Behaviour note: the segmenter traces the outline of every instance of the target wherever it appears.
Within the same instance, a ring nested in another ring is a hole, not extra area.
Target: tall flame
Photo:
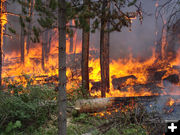
[[[132,86],[135,84],[144,84],[148,83],[148,67],[152,67],[156,64],[163,65],[158,71],[165,70],[167,71],[163,77],[163,79],[169,75],[173,73],[179,74],[177,71],[172,69],[172,65],[180,65],[179,57],[180,59],[180,53],[176,53],[178,54],[177,59],[166,65],[162,62],[156,63],[155,50],[154,48],[153,52],[152,57],[141,63],[137,58],[133,58],[131,54],[125,59],[111,60],[110,65],[110,92],[106,94],[108,98],[109,97],[113,97],[138,96],[148,96],[154,94],[150,91],[146,91],[142,87],[137,93]],[[17,59],[21,57],[19,52],[11,52],[10,54],[6,54],[4,58],[5,63],[3,68],[3,72],[2,77],[9,77],[17,82],[21,82],[25,85],[26,80],[21,77],[23,74],[27,74],[35,78],[33,83],[44,83],[43,81],[41,82],[41,78],[36,76],[44,76],[49,77],[58,75],[58,40],[52,40],[51,44],[51,48],[48,59],[45,63],[45,69],[43,69],[41,64],[42,58],[41,59],[42,53],[42,45],[39,43],[30,48],[29,53],[25,52],[25,63],[23,64]],[[94,56],[90,56],[89,67],[90,91],[93,85],[92,82],[96,82],[101,81],[100,62],[100,58],[92,58]],[[76,74],[73,73],[72,67],[67,67],[67,75],[66,73],[68,79],[67,84],[67,89],[70,89],[78,87],[81,80],[80,72],[76,68]],[[126,91],[121,91],[113,87],[112,80],[114,78],[118,78],[129,75],[134,75],[137,79],[135,80],[129,79],[125,82],[128,87]],[[73,39],[74,44],[73,47],[73,51],[69,53],[70,42],[71,41],[67,40],[67,48],[66,52],[68,56],[73,56],[73,52],[75,54],[81,53],[81,41],[77,41],[77,33],[75,33]],[[162,46],[163,46],[161,51],[163,56],[165,55],[164,48],[167,43],[166,38],[166,32],[163,33]],[[1,13],[2,28],[7,22],[6,15]],[[98,91],[91,91],[91,95],[94,96],[100,97],[101,93],[99,89]],[[78,63],[79,59],[76,61],[69,61],[66,63]],[[93,47],[89,50],[94,50],[96,51]],[[162,82],[158,85],[162,86]],[[69,38],[68,34],[66,38]],[[53,31],[56,33],[58,31]],[[25,44],[26,46],[26,41]]]
[[[1,0],[1,5],[0,6],[1,10],[0,17],[1,31],[1,48],[3,45],[3,39],[4,31],[4,27],[7,22],[7,17],[5,13],[5,10],[4,5],[3,5],[6,0]]]

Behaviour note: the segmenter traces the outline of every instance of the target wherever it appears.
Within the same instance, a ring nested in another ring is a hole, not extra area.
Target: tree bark
[[[48,30],[46,30],[42,35],[42,40],[43,38],[42,43],[42,67],[44,71],[45,69],[45,64],[48,60]]]
[[[52,36],[52,33],[54,33],[50,30],[49,29],[48,36],[49,36],[48,41],[48,47],[47,52],[48,50],[48,58],[49,60],[49,56],[51,49]]]
[[[21,56],[21,63],[24,64],[24,44],[25,38],[24,40],[25,36],[24,33],[25,35],[24,31],[24,28],[25,27],[21,26],[21,37],[20,42]],[[22,8],[22,16],[23,14],[23,6]]]
[[[146,96],[128,97],[114,97],[104,98],[86,99],[81,99],[76,101],[75,104],[74,109],[81,113],[99,112],[103,110],[105,110],[109,108],[112,108],[121,104],[122,105],[126,105],[132,103],[132,102],[137,103],[146,103],[158,100],[161,98],[163,98],[165,101],[170,98],[173,97],[174,100],[175,98],[175,104],[178,105],[180,104],[180,101],[178,100],[180,97],[179,95],[154,95],[150,96]]]
[[[84,97],[88,97],[89,93],[89,73],[88,69],[89,65],[88,66],[89,58],[89,43],[90,33],[85,30],[85,28],[83,28],[82,37],[82,58],[81,62],[82,78],[82,88],[83,88],[82,92]],[[86,22],[89,26],[90,24],[90,19],[88,18],[87,17]],[[84,4],[89,4],[89,0],[84,0]]]
[[[72,53],[73,51],[73,36],[70,36],[70,45],[69,52]],[[70,25],[72,25],[72,19],[70,22]]]
[[[29,9],[29,13],[30,21],[28,25],[27,39],[26,47],[27,53],[28,54],[29,54],[29,50],[31,41],[30,39],[31,37],[32,23],[33,7],[34,0],[30,0]]]
[[[3,36],[2,33],[3,35],[2,28],[2,20],[0,20],[0,37],[1,35],[0,40],[0,89],[2,89],[2,40]],[[0,19],[3,19],[1,18],[2,14],[2,3],[0,0]]]
[[[66,135],[66,100],[67,100],[66,95],[66,7],[65,9],[66,5],[65,0],[58,0],[59,9],[58,10],[58,22],[59,40],[59,77],[58,92],[59,90],[58,101],[58,135]]]
[[[109,92],[109,85],[110,87],[109,82],[109,40],[108,23],[107,18],[105,14],[106,14],[105,8],[109,5],[108,4],[107,0],[105,0],[103,1],[102,10],[102,15],[103,17],[101,19],[101,23],[100,40],[100,57],[101,73],[101,97],[105,97],[106,96],[106,92]]]

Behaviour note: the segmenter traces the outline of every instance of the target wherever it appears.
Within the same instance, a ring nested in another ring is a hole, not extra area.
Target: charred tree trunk
[[[42,35],[42,68],[44,71],[46,67],[45,66],[46,62],[47,64],[48,58],[48,39],[49,41],[48,36],[49,30],[47,29],[46,28]],[[44,1],[46,8],[48,8],[47,1]]]
[[[82,90],[84,97],[87,97],[89,94],[89,73],[88,69],[89,53],[89,41],[90,35],[89,31],[88,31],[84,28],[83,27],[82,40],[82,59],[81,63],[82,77],[82,86],[83,90]],[[90,19],[88,18],[87,17],[86,22],[89,26],[90,24]],[[89,4],[89,0],[84,0],[84,4]]]
[[[51,48],[52,35],[52,31],[50,30],[49,29],[48,36],[49,36],[48,41],[48,50],[47,48],[48,54],[48,58],[49,60],[49,56]]]
[[[0,91],[2,88],[2,40],[3,36],[2,33],[3,35],[2,30],[2,19],[1,21],[2,17],[1,19],[2,13],[2,3],[0,0],[0,37],[1,35],[0,40]]]
[[[25,39],[24,34],[24,30],[21,26],[21,39],[20,43],[21,47],[20,45],[21,51],[21,63],[24,64],[24,40],[25,42],[24,37]]]
[[[26,46],[27,54],[29,54],[29,51],[31,40],[30,41],[32,27],[32,20],[33,10],[33,6],[34,0],[30,0],[29,5],[29,15],[30,21],[28,25],[27,39],[27,40]]]
[[[70,45],[69,52],[72,53],[73,51],[73,36],[70,36]],[[72,25],[72,19],[70,22],[70,25]]]
[[[65,0],[58,0],[59,9],[58,10],[58,22],[59,40],[59,78],[58,89],[59,93],[58,98],[58,135],[66,135],[66,100],[67,100],[66,97],[66,4]]]
[[[101,73],[101,97],[105,97],[106,96],[106,92],[109,92],[109,85],[110,87],[109,82],[109,37],[108,26],[108,22],[105,14],[106,14],[105,8],[109,5],[107,1],[108,0],[104,0],[103,2],[102,9],[101,27],[100,36],[100,57]]]
[[[24,28],[25,27],[21,26],[21,37],[20,42],[21,56],[21,63],[24,64],[24,53],[25,55],[24,50],[24,44],[25,38],[24,40],[25,36],[24,33],[25,35]],[[23,6],[22,8],[22,16],[23,14]]]
[[[45,64],[48,60],[48,30],[47,30],[43,33],[43,37],[42,40],[43,38],[42,45],[42,67],[44,71],[45,69]]]

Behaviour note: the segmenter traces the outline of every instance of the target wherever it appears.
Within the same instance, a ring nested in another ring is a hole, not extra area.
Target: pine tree
[[[24,48],[25,48],[24,44],[25,40],[25,31],[24,27],[25,27],[22,21],[22,17],[20,17],[21,23],[21,35],[20,42],[21,56],[21,63],[25,64],[24,63],[24,57],[25,53]],[[24,13],[25,8],[24,10],[23,5],[20,6],[22,6],[21,10],[22,8],[22,15],[23,17]],[[26,1],[25,0],[25,2],[26,2]]]
[[[69,52],[72,53],[73,51],[73,36],[70,35],[70,43]],[[70,25],[73,25],[72,20],[70,21]]]
[[[28,19],[29,20],[28,27],[27,38],[27,42],[26,46],[27,54],[29,54],[29,50],[31,41],[31,36],[32,26],[32,22],[33,8],[34,0],[29,0],[28,6],[29,10],[29,14]]]
[[[82,33],[82,57],[81,64],[82,78],[82,82],[83,96],[87,98],[87,97],[89,94],[89,72],[88,68],[89,56],[89,44],[90,34],[89,30],[90,24],[90,20],[91,19],[87,18],[86,17],[85,22],[87,25],[87,26],[83,28]],[[89,7],[89,0],[84,0],[84,4],[88,9]],[[88,12],[88,11],[89,10],[85,11]]]
[[[102,13],[103,17],[101,19],[101,23],[100,40],[100,57],[101,73],[101,97],[105,97],[106,96],[106,92],[109,92],[109,33],[107,28],[108,24],[108,20],[106,16],[106,10],[105,12],[107,6],[109,5],[107,0],[103,0],[102,7]]]
[[[58,105],[59,109],[58,110],[58,135],[66,135],[66,100],[67,100],[66,97],[66,1],[64,0],[58,0],[59,9],[58,10],[58,22],[59,40],[59,84],[58,89],[59,93],[58,98]]]

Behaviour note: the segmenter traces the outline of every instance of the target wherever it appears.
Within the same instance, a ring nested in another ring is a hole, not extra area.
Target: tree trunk
[[[42,35],[42,40],[43,38],[42,43],[42,67],[44,71],[45,69],[45,64],[48,60],[48,30],[46,30]]]
[[[2,40],[3,36],[2,33],[3,35],[2,28],[2,22],[1,24],[2,20],[0,20],[0,37],[1,35],[0,40],[0,89],[2,89]],[[2,3],[0,0],[0,19],[3,19],[1,18],[2,14]]]
[[[24,44],[25,38],[24,40],[25,37],[24,32],[24,28],[25,27],[21,26],[21,37],[20,42],[21,56],[21,63],[24,64]],[[22,16],[23,14],[23,6],[22,8]]]
[[[58,92],[59,90],[58,101],[58,135],[66,135],[66,100],[67,100],[66,97],[66,7],[65,9],[66,5],[65,0],[58,0],[59,9],[58,10],[58,22],[59,40],[59,77]]]
[[[21,63],[24,64],[24,30],[21,26],[21,42],[20,40],[21,47],[20,45],[21,51]]]
[[[102,10],[102,15],[103,15],[105,16],[101,19],[101,23],[100,40],[100,57],[101,73],[101,97],[105,97],[106,96],[106,92],[109,92],[109,85],[110,87],[109,82],[109,32],[107,31],[108,29],[108,23],[107,19],[105,15],[106,13],[105,9],[108,5],[108,4],[107,0],[105,0],[103,1]]]
[[[72,53],[73,51],[73,36],[70,36],[70,45],[69,52]],[[70,25],[72,25],[72,19],[70,22]]]
[[[88,69],[89,55],[89,43],[90,33],[85,30],[85,29],[84,27],[82,34],[82,58],[81,62],[82,78],[82,86],[83,90],[82,90],[84,98],[85,96],[86,98],[89,94],[89,73]],[[87,17],[86,22],[89,26],[90,24],[90,19],[88,18]],[[84,4],[89,4],[89,0],[84,0]]]
[[[75,102],[75,104],[74,109],[81,113],[83,112],[86,113],[93,112],[97,112],[108,109],[109,108],[114,108],[119,105],[126,105],[132,103],[132,102],[137,103],[147,103],[158,100],[163,98],[164,100],[165,101],[172,97],[175,101],[175,104],[178,105],[180,104],[180,100],[178,100],[180,97],[180,96],[176,95],[160,95],[162,96],[157,95],[153,95],[151,96],[146,96],[128,97],[114,97],[104,98],[86,99],[80,99]]]
[[[26,47],[27,53],[28,54],[29,54],[29,50],[31,41],[30,39],[31,37],[32,23],[33,7],[33,5],[34,1],[32,0],[30,0],[29,9],[29,13],[30,21],[28,25],[27,39]]]
[[[50,30],[49,29],[48,36],[49,36],[48,41],[48,47],[47,52],[48,50],[48,58],[46,59],[49,59],[49,56],[51,48],[52,37],[52,33],[54,33]]]
[[[45,68],[45,64],[46,64],[48,60],[49,50],[49,36],[48,38],[49,33],[49,29],[45,29],[45,32],[43,32],[42,37],[42,67],[44,71],[46,67]],[[48,4],[47,3],[49,2],[45,1],[44,2],[46,7],[48,8]]]

